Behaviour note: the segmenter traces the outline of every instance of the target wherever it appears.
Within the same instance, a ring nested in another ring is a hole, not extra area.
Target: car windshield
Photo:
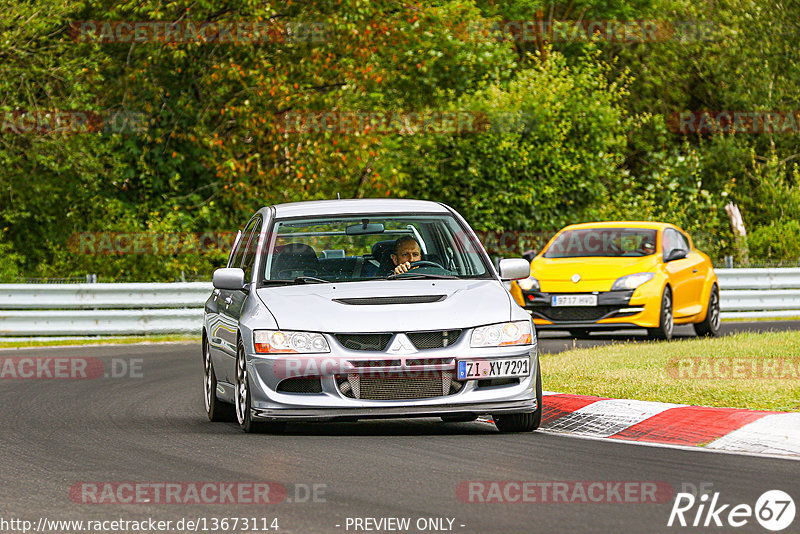
[[[626,228],[592,228],[590,229],[578,229],[565,231],[558,235],[542,256],[546,258],[597,257],[633,257],[650,255],[655,253],[657,231],[652,229]]]
[[[482,246],[450,215],[426,215],[404,214],[383,215],[365,214],[356,216],[311,217],[276,220],[268,233],[262,266],[262,284],[339,282],[384,279],[432,278],[491,278]],[[411,261],[411,270],[402,274],[393,274],[397,262]]]

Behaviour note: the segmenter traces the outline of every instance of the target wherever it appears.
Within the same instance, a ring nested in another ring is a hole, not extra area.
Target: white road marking
[[[669,409],[687,405],[646,401],[615,399],[610,399],[594,402],[556,420],[552,423],[547,425],[547,430],[599,437],[608,437]]]
[[[785,455],[789,454],[800,455],[800,413],[783,413],[767,415],[740,428],[708,444],[705,448],[720,450],[744,450],[757,453]]]

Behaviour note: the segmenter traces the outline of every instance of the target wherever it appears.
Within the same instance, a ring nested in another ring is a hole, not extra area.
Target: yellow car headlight
[[[628,290],[635,289],[646,282],[650,280],[654,277],[654,273],[646,272],[644,273],[637,273],[621,277],[615,281],[611,288],[612,291],[617,290]]]
[[[528,276],[530,277],[520,280],[518,280],[517,283],[520,288],[525,291],[540,291],[540,286],[539,282],[534,276]]]

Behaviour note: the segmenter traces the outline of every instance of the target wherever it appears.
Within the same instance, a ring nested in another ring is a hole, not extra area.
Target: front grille
[[[561,307],[537,308],[533,310],[548,320],[555,321],[571,322],[576,321],[595,321],[620,308],[619,306],[577,306],[575,307]]]
[[[418,350],[441,348],[449,346],[455,343],[461,335],[461,330],[445,330],[441,331],[417,332],[406,333],[410,340]]]
[[[415,296],[410,296],[369,297],[357,298],[347,298],[333,299],[334,302],[351,305],[380,305],[403,304],[431,303],[441,301],[445,299],[447,295],[423,295]]]
[[[355,367],[400,367],[402,361],[398,360],[352,360],[348,362]]]
[[[322,391],[321,382],[319,377],[294,377],[283,380],[278,384],[277,391],[286,393],[307,394],[321,393]]]
[[[351,350],[368,351],[384,351],[392,338],[392,334],[387,334],[335,334],[336,339],[346,348]]]
[[[454,358],[450,357],[445,358],[436,358],[414,359],[406,359],[406,366],[414,366],[443,365],[454,365]]]
[[[337,376],[337,384],[342,394],[350,398],[368,400],[410,400],[445,396],[460,390],[462,383],[452,380],[452,374],[446,372],[435,375],[417,376],[412,375],[404,376],[400,375],[382,376],[362,376],[358,374],[341,375]]]

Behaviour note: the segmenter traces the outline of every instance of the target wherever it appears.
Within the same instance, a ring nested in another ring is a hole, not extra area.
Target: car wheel
[[[236,416],[240,426],[246,433],[275,432],[283,431],[285,423],[256,422],[252,420],[251,407],[251,395],[244,348],[240,340],[238,345],[236,362],[235,407]]]
[[[695,331],[698,336],[718,336],[720,327],[720,304],[719,291],[716,283],[712,288],[709,299],[707,311],[705,319],[701,322],[693,325]]]
[[[589,330],[587,329],[570,329],[569,332],[572,337],[579,338],[585,338],[589,336]]]
[[[656,339],[667,340],[672,339],[673,335],[674,322],[673,313],[673,306],[670,286],[666,286],[663,292],[662,297],[660,313],[660,323],[658,328],[648,329],[650,336]]]
[[[213,364],[211,359],[208,341],[204,339],[203,344],[204,378],[204,396],[206,412],[210,421],[215,422],[230,422],[234,420],[234,406],[228,403],[219,400],[216,395],[217,381]]]
[[[441,416],[443,422],[451,423],[468,422],[475,421],[478,417],[478,415],[472,414],[455,414],[451,415],[447,415]]]
[[[537,404],[537,408],[534,412],[524,413],[501,414],[493,416],[497,428],[501,433],[524,432],[529,432],[538,429],[541,424],[543,408],[543,399],[540,367],[537,362],[536,388]]]

